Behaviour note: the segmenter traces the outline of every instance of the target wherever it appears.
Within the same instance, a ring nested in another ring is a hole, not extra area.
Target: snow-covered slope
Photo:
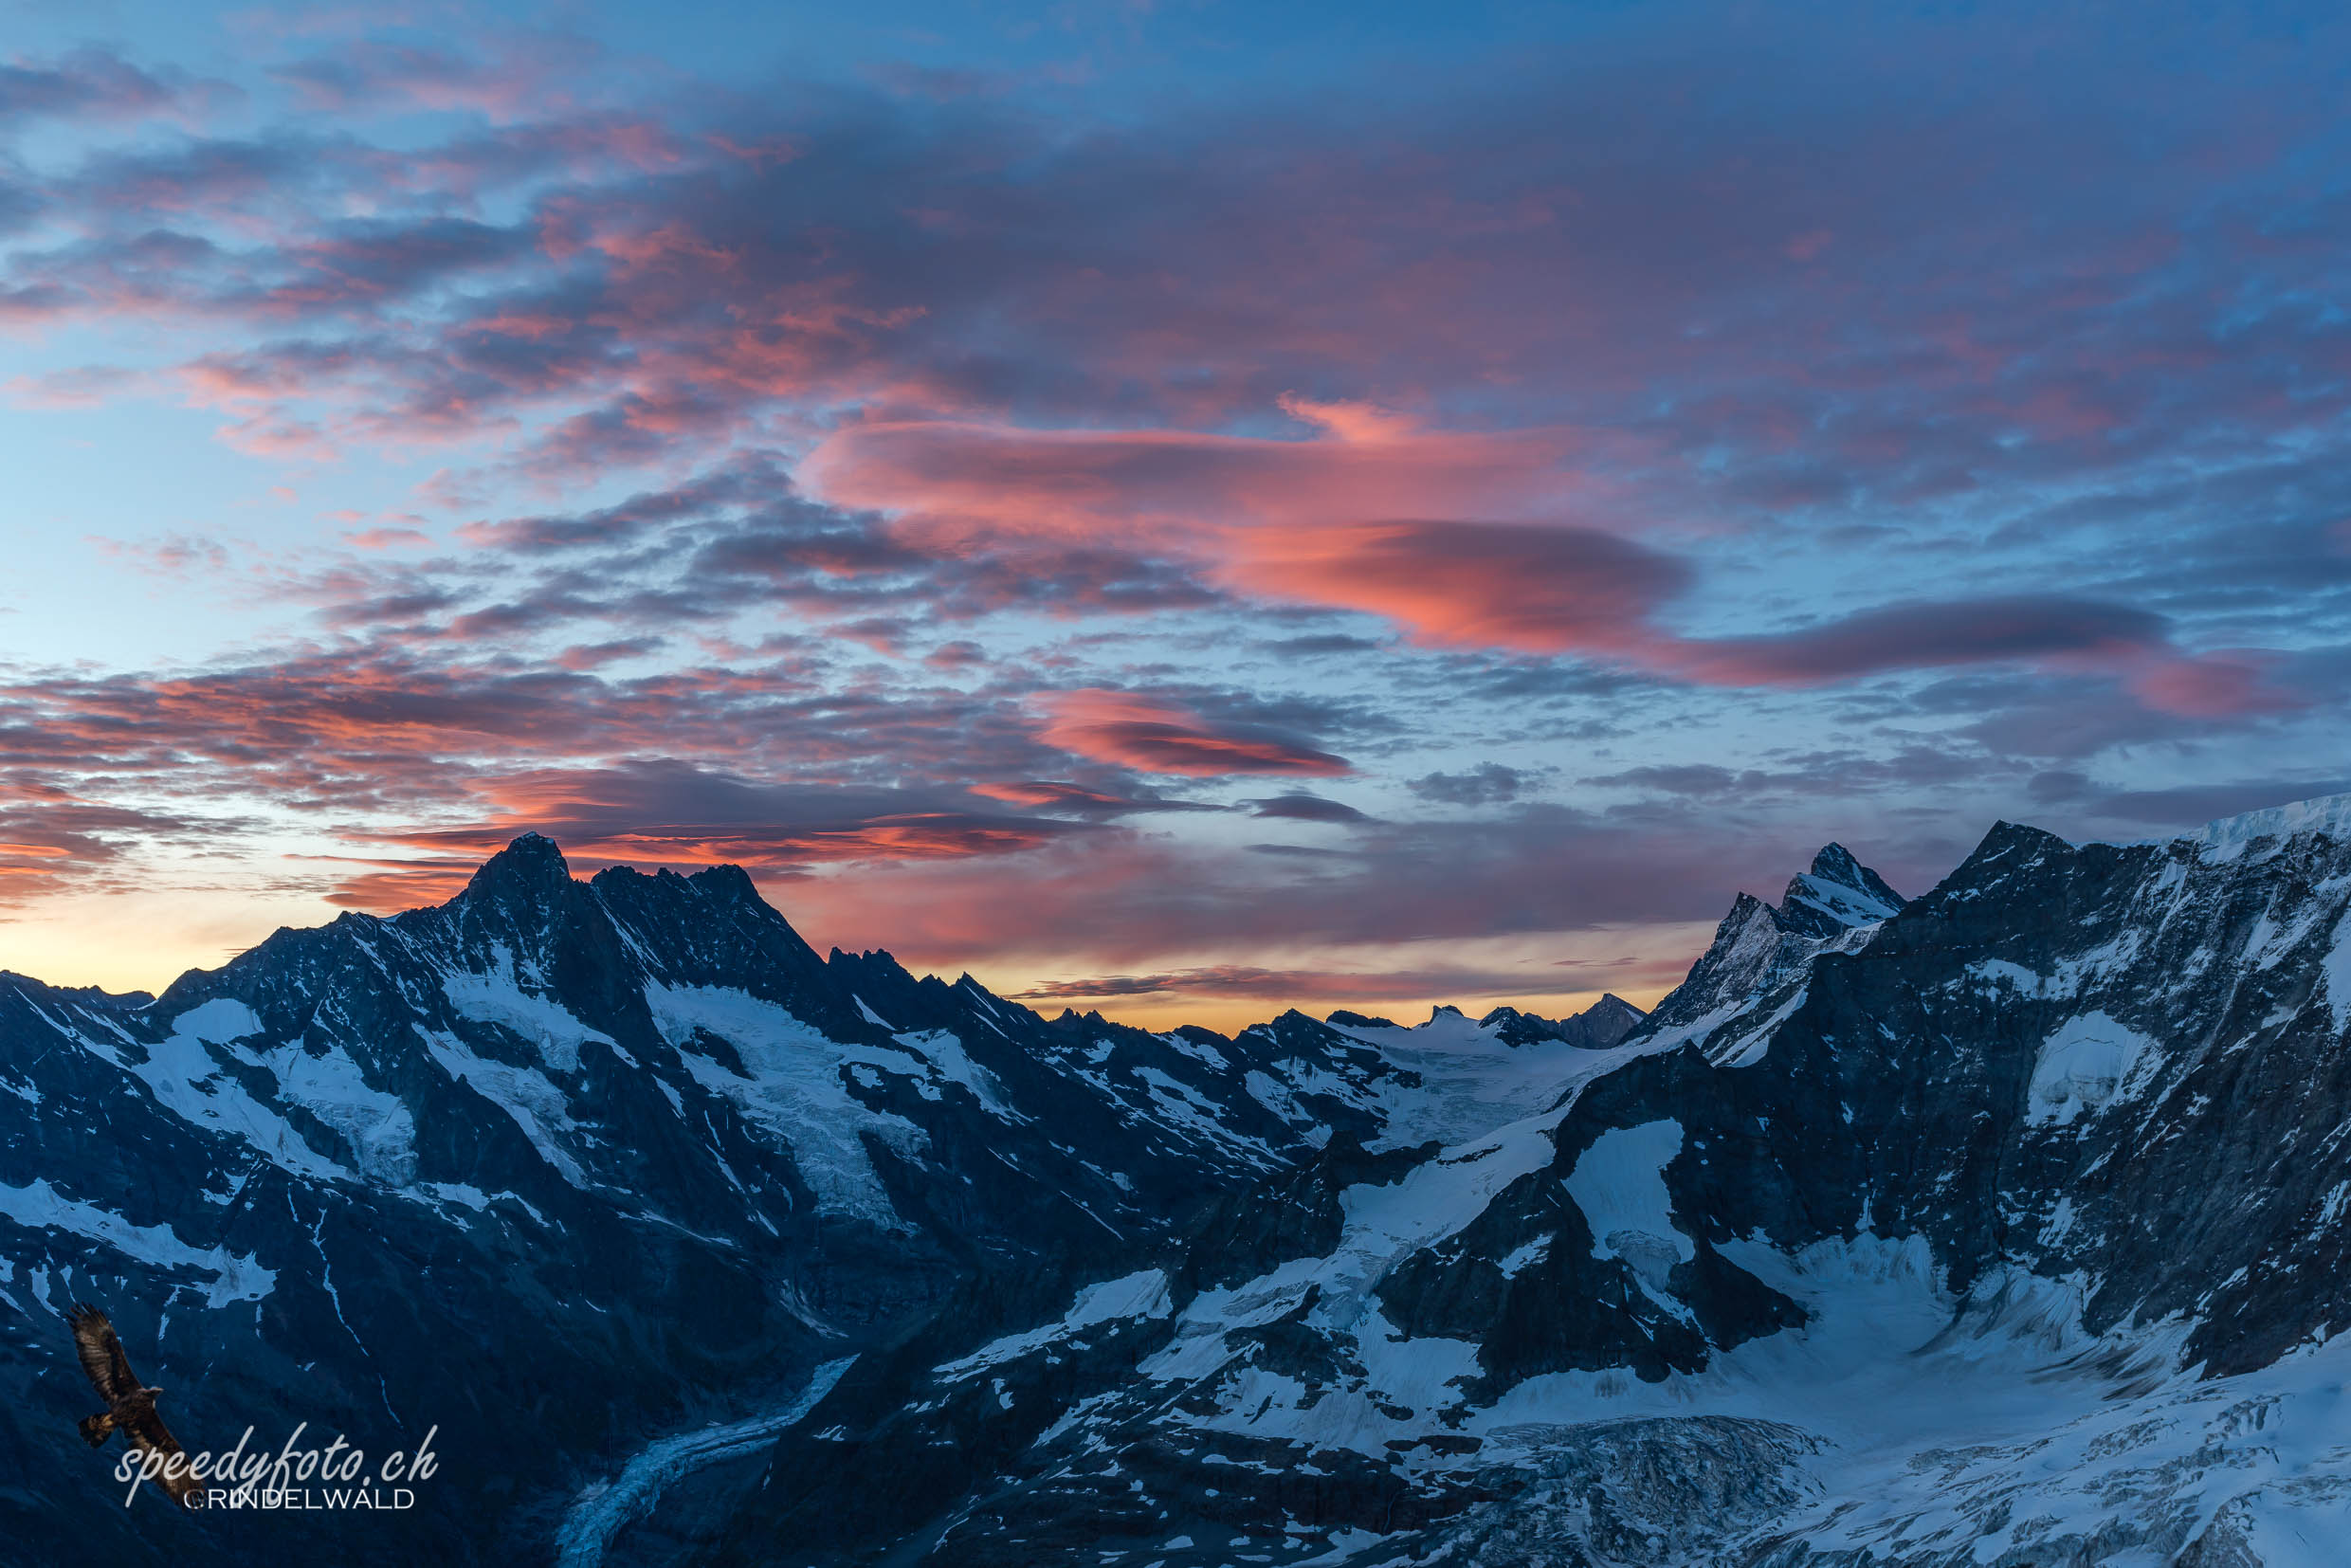
[[[1862,866],[1843,847],[1832,844],[1820,850],[1808,872],[1792,879],[1777,908],[1742,892],[1723,919],[1707,952],[1700,957],[1682,985],[1663,998],[1648,1021],[1653,1030],[1676,1030],[1684,1040],[1708,1036],[1724,1021],[1745,1014],[1753,1001],[1802,972],[1822,951],[1852,952],[1880,922],[1904,908],[1904,901],[1873,871]]]
[[[765,1561],[780,1533],[849,1561],[881,1518],[929,1495],[923,1562],[1391,1563],[1740,1565],[2173,1564],[2309,1568],[2341,1560],[2351,1535],[2351,1427],[2338,1331],[2351,1316],[2351,1060],[2342,980],[2351,912],[2351,837],[2341,803],[2313,803],[2157,846],[2079,846],[2003,824],[1936,890],[1909,903],[1832,846],[1776,908],[1743,896],[1685,986],[1613,1049],[1564,1055],[1535,1080],[1473,1048],[1424,1112],[1435,1146],[1336,1139],[1317,1162],[1226,1203],[1119,1313],[1071,1307],[997,1343],[982,1367],[925,1341],[836,1407],[821,1438],[788,1446],[731,1539],[732,1560]],[[1340,1025],[1400,1061],[1399,1031]]]
[[[752,1563],[1390,1563],[2279,1568],[2335,1562],[2351,1527],[2351,1432],[2340,1334],[2351,1311],[2351,801],[2259,812],[2167,844],[2078,846],[2004,823],[1940,886],[1909,903],[1834,845],[1774,905],[1741,895],[1686,980],[1648,1017],[1612,997],[1576,1019],[1285,1015],[1234,1036],[1039,1016],[963,980],[916,979],[886,954],[818,956],[733,871],[574,880],[546,840],[520,839],[443,908],[289,933],[151,999],[0,981],[0,1435],[22,1551],[249,1561],[260,1524],[126,1512],[69,1427],[87,1406],[53,1313],[72,1296],[102,1299],[194,1443],[305,1421],[391,1448],[438,1424],[446,1480],[427,1506],[359,1535],[336,1518],[268,1520],[270,1549],[331,1550],[337,1560],[703,1560]]]
[[[279,934],[220,971],[188,975],[160,997],[113,997],[0,976],[0,1453],[25,1490],[27,1551],[82,1541],[85,1518],[134,1554],[149,1538],[123,1521],[102,1466],[67,1441],[87,1398],[54,1314],[81,1296],[104,1301],[143,1372],[173,1388],[173,1421],[191,1446],[309,1422],[387,1449],[441,1427],[438,1503],[374,1531],[385,1560],[493,1558],[545,1546],[544,1511],[615,1474],[618,1454],[694,1447],[704,1422],[757,1424],[814,1373],[945,1314],[973,1325],[1035,1313],[1043,1299],[1164,1250],[1227,1193],[1314,1159],[1334,1138],[1381,1140],[1510,1050],[1474,1030],[1447,1048],[1399,1054],[1293,1014],[1232,1039],[1196,1029],[1157,1035],[1070,1013],[1049,1021],[963,980],[915,979],[886,954],[817,956],[731,866],[685,878],[614,870],[574,881],[552,842],[528,835],[483,866],[464,894],[444,907]],[[1579,1024],[1531,1020],[1530,1065],[1576,1048],[1550,1035],[1627,1027],[1614,1013]]]

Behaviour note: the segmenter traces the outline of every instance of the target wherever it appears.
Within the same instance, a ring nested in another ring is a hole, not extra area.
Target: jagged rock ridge
[[[1268,1180],[1158,1269],[1122,1281],[1117,1300],[990,1343],[917,1342],[835,1407],[833,1427],[786,1439],[761,1495],[735,1523],[729,1560],[757,1561],[783,1532],[823,1560],[860,1561],[877,1523],[940,1495],[923,1562],[1068,1561],[1100,1549],[1142,1562],[1863,1565],[2214,1563],[2282,1568],[2332,1561],[2351,1504],[2351,1430],[2340,1403],[2351,1206],[2351,799],[2234,820],[2168,845],[2081,846],[2004,823],[1938,888],[1910,903],[1832,846],[1776,908],[1742,895],[1686,983],[1638,1030],[1467,1135],[1419,1147],[1334,1142],[1313,1167]],[[1378,1040],[1376,1019],[1339,1023]]]
[[[2351,796],[2238,818],[2169,844],[2079,845],[2003,823],[1939,886],[1910,902],[1833,844],[1771,905],[1742,894],[1683,985],[1647,1017],[1611,997],[1575,1020],[1287,1014],[1235,1036],[1036,1016],[970,980],[916,979],[886,954],[817,956],[735,870],[574,880],[546,840],[520,839],[446,907],[291,933],[148,1000],[0,983],[0,1285],[11,1354],[0,1444],[26,1486],[26,1548],[245,1561],[259,1540],[330,1544],[343,1560],[547,1560],[578,1498],[708,1423],[777,1436],[675,1482],[656,1516],[611,1535],[605,1561],[1619,1564],[1862,1568],[2325,1562],[2351,1496],[2351,1431],[2339,1413],[2351,1205]],[[47,1314],[66,1293],[102,1295],[141,1363],[175,1384],[188,1428],[297,1417],[390,1441],[437,1421],[451,1483],[429,1506],[358,1541],[333,1521],[209,1520],[163,1538],[57,1454],[81,1406]]]
[[[191,1447],[302,1421],[389,1449],[438,1424],[446,1461],[437,1496],[355,1546],[335,1521],[273,1520],[273,1542],[317,1541],[389,1561],[526,1559],[552,1541],[544,1518],[645,1441],[789,1395],[816,1366],[885,1346],[937,1318],[978,1326],[1044,1314],[1073,1285],[1159,1253],[1231,1192],[1315,1160],[1331,1142],[1378,1138],[1433,1091],[1424,1074],[1367,1043],[1293,1013],[1230,1039],[1201,1029],[1157,1034],[1071,1013],[1048,1021],[963,979],[915,978],[885,953],[816,955],[736,868],[574,878],[552,841],[525,834],[443,907],[280,932],[221,970],[186,975],[158,998],[51,988],[17,975],[0,978],[0,1317],[11,1353],[0,1446],[27,1498],[23,1550],[160,1549],[85,1451],[57,1444],[85,1410],[55,1312],[76,1295],[102,1298],[144,1370],[174,1386],[173,1417]],[[1580,1025],[1532,1020],[1537,1046],[1485,1050],[1532,1082],[1566,1034],[1618,1028],[1613,1009]],[[243,1521],[175,1538],[176,1561],[244,1560],[256,1526]]]

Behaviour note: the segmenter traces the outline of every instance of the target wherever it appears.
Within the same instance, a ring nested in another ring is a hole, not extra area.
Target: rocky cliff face
[[[151,1000],[0,980],[0,1452],[33,1560],[91,1549],[225,1563],[291,1541],[350,1560],[563,1561],[1681,1564],[2295,1564],[2329,1561],[2351,1504],[2351,1422],[2339,1408],[2351,1167],[2351,797],[2238,819],[2165,845],[2078,846],[2008,824],[1915,902],[1831,845],[1774,906],[1742,895],[1684,985],[1646,1017],[1612,997],[1576,1020],[1285,1016],[1234,1037],[1041,1017],[963,981],[916,980],[885,954],[817,956],[734,871],[573,880],[546,840],[520,839],[444,908],[286,933]],[[398,1520],[130,1513],[69,1426],[89,1405],[53,1311],[82,1295],[103,1300],[191,1447],[308,1422],[388,1449],[438,1423],[442,1477]]]
[[[840,1531],[825,1524],[880,1456],[949,1438],[972,1472],[936,1478],[958,1502],[934,1513],[919,1560],[1005,1564],[1123,1550],[1140,1563],[1880,1564],[2324,1563],[2351,1533],[2351,1424],[2340,1403],[2351,1100],[2351,799],[2239,819],[2173,844],[2082,847],[2005,824],[1929,895],[1908,903],[1833,846],[1775,907],[1742,896],[1685,986],[1615,1047],[1560,1065],[1550,1090],[1423,1145],[1394,1135],[1332,1146],[1225,1211],[1280,1218],[1204,1227],[1168,1262],[1022,1336],[916,1345],[833,1408],[833,1425],[786,1438],[764,1493],[736,1522],[732,1559],[760,1561],[782,1531],[840,1560],[866,1560],[872,1522],[912,1504],[901,1496]],[[1387,1045],[1392,1033],[1340,1019],[1340,1031]]]
[[[529,835],[488,863],[446,907],[279,934],[220,971],[188,975],[159,998],[62,990],[0,975],[0,1289],[9,1349],[0,1431],[29,1553],[88,1546],[242,1562],[257,1541],[331,1541],[337,1559],[502,1560],[550,1553],[569,1502],[669,1431],[754,1416],[797,1392],[816,1367],[893,1340],[934,1318],[975,1325],[1049,1315],[1067,1289],[1165,1249],[1230,1193],[1313,1159],[1329,1140],[1377,1136],[1422,1079],[1375,1047],[1292,1016],[1234,1040],[1194,1029],[1161,1036],[1071,1014],[1049,1021],[964,980],[915,979],[886,954],[817,956],[732,867],[685,878],[614,870],[574,881],[552,842]],[[379,1521],[216,1518],[198,1523],[125,1515],[106,1466],[72,1442],[72,1422],[92,1407],[55,1314],[82,1296],[104,1302],[187,1446],[227,1448],[248,1423],[274,1445],[301,1421],[383,1452],[438,1429],[442,1471],[411,1515]]]

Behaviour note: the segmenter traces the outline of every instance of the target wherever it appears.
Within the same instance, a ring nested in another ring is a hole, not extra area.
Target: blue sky
[[[556,835],[580,867],[740,862],[818,944],[874,945],[1049,1003],[1230,1023],[1281,1006],[1574,1005],[1606,988],[1644,1001],[1673,980],[1736,887],[1768,892],[1833,837],[1916,892],[2003,816],[2083,837],[2141,837],[2351,781],[2342,720],[2351,561],[2343,25],[2325,9],[2133,7],[14,7],[0,73],[0,963],[56,980],[154,986],[287,924],[444,897],[483,852],[527,828]]]

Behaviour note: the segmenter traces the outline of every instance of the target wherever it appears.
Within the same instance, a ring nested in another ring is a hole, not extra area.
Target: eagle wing
[[[143,1413],[130,1422],[123,1430],[131,1448],[142,1455],[152,1450],[169,1458],[184,1451],[151,1404]],[[201,1506],[202,1484],[182,1468],[176,1475],[167,1471],[157,1475],[156,1482],[179,1505],[191,1508]]]
[[[105,1314],[85,1302],[75,1306],[68,1316],[81,1363],[97,1394],[110,1405],[142,1387],[129,1364],[121,1343]]]

